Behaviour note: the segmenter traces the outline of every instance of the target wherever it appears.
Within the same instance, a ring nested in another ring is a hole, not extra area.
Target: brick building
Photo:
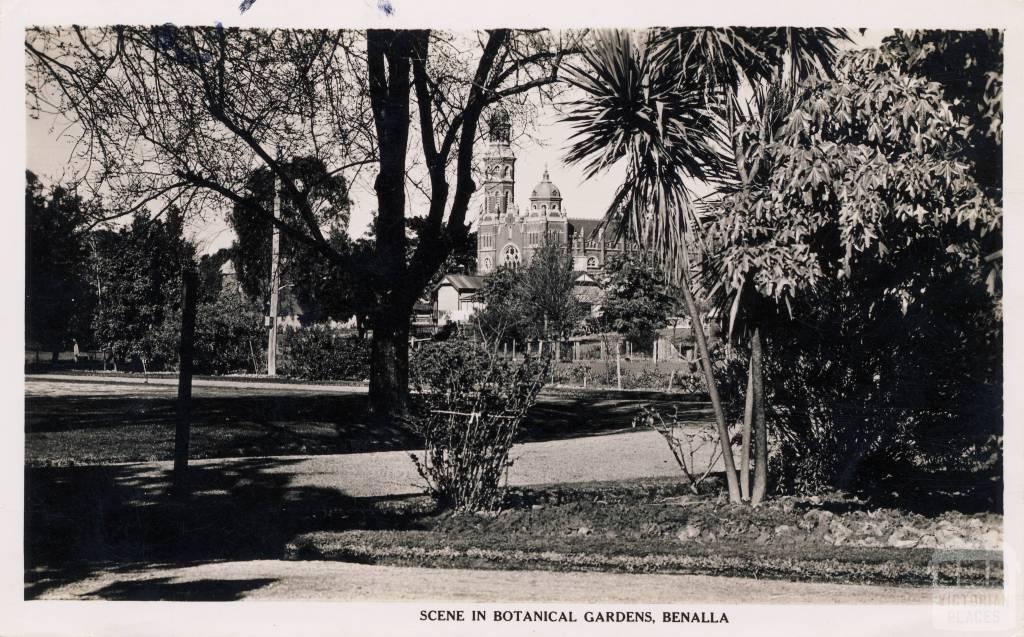
[[[491,117],[488,149],[483,157],[486,177],[483,186],[485,200],[479,215],[477,239],[477,274],[486,275],[503,265],[526,264],[545,239],[565,245],[572,252],[575,270],[593,273],[601,268],[611,256],[623,251],[623,241],[607,240],[597,228],[600,222],[596,219],[573,218],[569,216],[559,189],[551,180],[547,169],[531,193],[528,205],[523,208],[517,205],[515,195],[516,173],[516,158],[511,148],[509,118],[505,111],[498,109]]]

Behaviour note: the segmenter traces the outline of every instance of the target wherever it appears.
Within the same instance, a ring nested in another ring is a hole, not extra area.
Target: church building
[[[484,201],[479,212],[477,228],[477,272],[473,275],[447,274],[433,291],[434,317],[438,323],[465,321],[482,306],[477,296],[488,276],[500,267],[526,265],[546,240],[565,246],[571,253],[576,276],[575,295],[595,312],[600,302],[600,287],[594,275],[615,255],[622,253],[625,242],[606,240],[603,231],[597,229],[601,220],[590,218],[575,218],[568,216],[560,190],[550,179],[547,168],[531,193],[528,206],[522,208],[515,202],[516,158],[511,147],[511,122],[507,111],[498,107],[489,119],[488,147],[483,157],[485,172],[483,187]]]
[[[477,232],[477,266],[479,275],[487,275],[503,265],[526,264],[546,240],[565,245],[573,256],[574,268],[578,271],[592,273],[601,268],[611,256],[623,250],[623,241],[606,241],[602,231],[596,231],[600,220],[569,217],[559,189],[550,179],[547,168],[530,196],[529,203],[523,210],[517,205],[515,195],[516,173],[516,158],[511,148],[510,138],[511,128],[508,113],[499,107],[490,119],[489,144],[484,156],[485,178],[483,189],[485,199],[479,216]]]

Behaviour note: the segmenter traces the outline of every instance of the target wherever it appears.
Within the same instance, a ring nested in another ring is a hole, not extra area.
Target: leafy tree
[[[220,296],[224,283],[221,269],[227,262],[231,261],[233,251],[229,248],[221,248],[215,253],[201,255],[198,263],[200,287],[199,296],[201,302],[213,302]]]
[[[908,74],[902,46],[845,54],[834,78],[807,82],[775,133],[770,127],[740,163],[757,167],[760,174],[724,195],[713,207],[720,217],[713,233],[723,248],[720,255],[734,308],[753,322],[772,326],[768,344],[776,377],[774,419],[788,438],[789,457],[803,454],[788,472],[822,470],[806,482],[850,484],[870,458],[886,457],[907,463],[923,422],[937,428],[936,413],[952,419],[955,411],[928,408],[911,397],[932,395],[926,386],[976,405],[990,383],[1002,377],[991,365],[991,345],[1000,340],[998,327],[979,317],[992,312],[992,303],[979,303],[977,286],[992,248],[1000,244],[1001,208],[959,148],[970,138],[977,123],[956,116],[941,85]],[[969,342],[987,352],[974,377],[956,382],[937,369],[953,363],[942,356],[923,356],[906,351],[907,343],[924,343],[940,335],[930,346],[962,353]],[[970,332],[981,324],[986,335],[980,342]],[[796,336],[811,324],[816,338]],[[807,451],[825,439],[828,452]],[[786,322],[790,314],[801,318],[799,328]],[[960,299],[953,303],[946,293],[956,289]],[[872,407],[850,411],[851,404]],[[741,295],[754,301],[740,305]]]
[[[481,301],[487,306],[477,315],[477,322],[489,338],[500,340],[519,339],[528,341],[562,339],[570,335],[586,317],[586,307],[574,296],[575,278],[571,256],[563,245],[549,242],[542,245],[532,256],[528,265],[520,268],[501,267],[491,275],[481,293]]]
[[[678,309],[678,293],[667,281],[663,273],[651,264],[632,255],[612,259],[606,266],[602,284],[605,294],[601,307],[603,321],[609,329],[624,335],[636,348],[647,348],[656,337],[658,329],[667,326],[669,317]]]
[[[92,176],[129,213],[158,198],[173,198],[199,211],[228,204],[244,206],[250,215],[275,224],[284,234],[313,248],[329,263],[344,266],[347,258],[325,234],[308,192],[285,167],[292,157],[311,157],[323,163],[329,174],[347,174],[374,165],[378,216],[371,260],[381,283],[373,333],[369,404],[372,412],[385,418],[405,412],[408,404],[409,316],[429,281],[468,232],[466,213],[476,185],[473,179],[474,153],[483,114],[500,101],[523,114],[531,109],[528,92],[553,88],[564,58],[575,47],[576,35],[534,30],[495,29],[470,35],[421,30],[392,31],[250,30],[173,26],[139,27],[121,26],[98,28],[31,28],[25,33],[29,102],[37,110],[66,114],[82,128],[82,148],[99,168]],[[246,185],[255,167],[272,170],[297,208],[297,218],[273,221],[272,211],[248,197]],[[410,181],[429,200],[416,251],[407,259],[405,225]]]
[[[98,271],[103,274],[100,282],[101,298],[93,323],[97,343],[114,357],[114,361],[138,358],[145,369],[176,364],[180,324],[181,298],[181,275],[185,268],[194,268],[195,250],[183,237],[183,218],[181,212],[172,208],[161,218],[138,213],[130,224],[114,232],[104,231],[96,242]]]
[[[264,326],[262,309],[250,299],[236,290],[222,289],[214,298],[205,300],[198,305],[195,334],[195,369],[198,373],[215,374],[224,374],[241,371],[250,371],[256,373],[265,368],[266,331]]]
[[[88,216],[85,203],[77,195],[61,186],[53,187],[47,194],[35,174],[27,171],[25,196],[26,216],[26,300],[26,341],[50,349],[54,358],[76,338],[83,347],[91,341],[90,319],[95,297],[89,281],[89,248],[85,232]]]
[[[346,286],[343,269],[340,265],[326,262],[318,252],[304,243],[283,234],[280,238],[279,277],[284,298],[294,300],[302,310],[302,320],[308,324],[329,319],[344,320],[353,314],[352,308],[345,305],[352,296],[338,293]],[[235,205],[228,217],[237,238],[232,247],[232,260],[240,282],[247,295],[265,307],[269,307],[273,222],[249,214],[248,207],[255,205],[268,209],[272,208],[274,178],[270,169],[256,170],[247,184],[249,203]],[[282,168],[303,186],[303,192],[320,224],[327,228],[327,239],[332,248],[345,255],[350,251],[347,231],[350,203],[346,181],[340,176],[329,174],[322,162],[312,158],[297,158],[289,162],[282,162]],[[278,192],[281,218],[295,224],[299,214],[292,193]]]

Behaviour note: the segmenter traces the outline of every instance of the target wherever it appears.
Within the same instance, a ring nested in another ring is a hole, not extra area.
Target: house
[[[434,289],[435,318],[438,325],[444,325],[450,321],[457,322],[464,322],[474,313],[484,307],[477,294],[483,289],[486,279],[482,276],[459,274],[446,274]]]

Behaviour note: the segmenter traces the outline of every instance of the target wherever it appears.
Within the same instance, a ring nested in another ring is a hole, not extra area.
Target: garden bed
[[[930,517],[891,509],[874,508],[865,502],[837,495],[825,498],[778,498],[756,509],[728,504],[719,495],[691,496],[676,481],[649,481],[511,491],[502,511],[458,514],[424,510],[424,498],[389,504],[391,514],[409,505],[409,524],[404,527],[325,530],[303,534],[290,541],[286,554],[293,559],[332,559],[365,563],[507,569],[592,570],[629,572],[706,574],[822,581],[927,585],[959,577],[962,584],[1002,585],[1002,516],[990,513],[969,515],[953,511]]]

